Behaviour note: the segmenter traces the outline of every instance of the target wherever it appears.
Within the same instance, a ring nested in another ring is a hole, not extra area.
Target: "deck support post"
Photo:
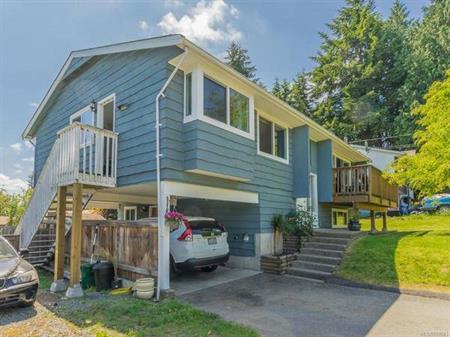
[[[374,210],[370,210],[370,220],[371,226],[370,233],[372,234],[376,234],[377,232],[375,222],[375,212]]]
[[[54,280],[50,288],[50,292],[58,292],[67,290],[67,285],[64,279],[64,255],[65,233],[66,207],[66,198],[67,186],[59,186],[57,192],[57,202],[56,225],[56,241],[55,248],[54,271]]]
[[[382,217],[383,223],[382,232],[386,232],[388,231],[387,224],[387,213],[385,210],[383,213],[383,219]]]
[[[72,219],[71,240],[70,263],[70,278],[69,287],[66,293],[66,297],[79,297],[83,296],[83,291],[80,285],[80,270],[81,248],[82,220],[82,184],[76,182],[73,186],[73,202]]]

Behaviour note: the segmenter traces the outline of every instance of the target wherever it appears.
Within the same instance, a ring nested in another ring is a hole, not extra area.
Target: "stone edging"
[[[326,283],[334,284],[344,286],[360,288],[365,289],[379,290],[384,291],[395,293],[426,297],[435,298],[450,301],[450,293],[438,292],[424,290],[404,289],[393,287],[374,285],[353,281],[336,276],[333,276],[325,280]]]

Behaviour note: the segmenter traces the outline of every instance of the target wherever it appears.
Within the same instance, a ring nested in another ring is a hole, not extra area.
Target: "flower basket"
[[[174,230],[178,228],[180,225],[185,219],[184,214],[180,212],[174,211],[167,211],[165,215],[165,222],[170,228],[170,230]]]

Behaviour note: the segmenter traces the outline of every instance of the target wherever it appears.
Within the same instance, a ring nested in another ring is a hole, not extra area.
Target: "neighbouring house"
[[[275,213],[285,214],[299,205],[306,207],[317,215],[319,227],[331,227],[333,214],[346,213],[350,207],[361,207],[382,211],[397,204],[396,189],[386,183],[378,170],[369,164],[369,158],[306,116],[291,107],[179,34],[75,51],[71,53],[23,133],[23,137],[35,143],[35,191],[19,227],[22,247],[29,247],[41,223],[51,212],[61,214],[57,217],[55,273],[60,276],[64,236],[63,223],[64,208],[72,208],[71,250],[70,255],[71,287],[75,287],[79,279],[81,227],[81,209],[92,207],[118,211],[115,224],[134,223],[141,218],[158,217],[158,276],[160,289],[169,289],[169,228],[163,224],[165,212],[172,205],[186,214],[214,217],[225,225],[229,233],[230,265],[255,269],[260,268],[260,256],[273,252],[271,220]]]
[[[404,155],[409,155],[415,152],[413,150],[401,151],[381,148],[377,147],[373,147],[358,145],[352,145],[354,148],[369,158],[370,158],[373,166],[382,171],[388,170],[390,165],[398,158]],[[400,205],[406,205],[410,206],[411,202],[414,198],[414,191],[408,186],[399,186],[398,191],[398,202],[397,204],[400,208]],[[398,210],[396,211],[390,211],[394,214],[398,214]]]

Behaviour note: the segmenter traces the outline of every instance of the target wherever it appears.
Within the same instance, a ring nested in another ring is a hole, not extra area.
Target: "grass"
[[[41,291],[48,290],[50,287],[53,280],[53,274],[47,271],[42,269],[38,269],[39,277],[39,290]]]
[[[196,337],[201,336],[229,337],[233,336],[252,337],[260,336],[255,330],[221,319],[218,315],[197,309],[190,305],[175,299],[169,299],[158,303],[148,300],[143,300],[128,296],[114,296],[103,293],[88,292],[83,299],[58,300],[58,305],[51,308],[55,315],[66,320],[92,335],[100,337],[130,336],[134,337],[153,336],[157,337],[170,336]],[[50,286],[52,274],[39,270],[42,291]]]
[[[338,271],[338,275],[344,278],[365,283],[402,288],[450,292],[450,215],[431,215],[421,214],[404,217],[388,218],[388,225],[389,233],[372,236],[366,236],[355,241],[350,248],[350,252],[346,256]],[[364,219],[362,223],[362,230],[370,230],[370,220]],[[381,223],[376,226],[381,229]],[[376,222],[381,222],[380,218]]]

